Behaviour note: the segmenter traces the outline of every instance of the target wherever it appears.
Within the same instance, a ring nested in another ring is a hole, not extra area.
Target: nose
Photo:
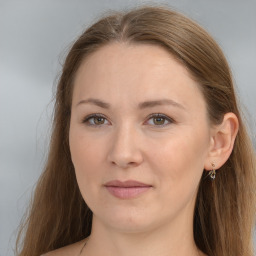
[[[141,136],[138,131],[136,131],[134,127],[131,127],[127,125],[123,125],[123,126],[116,130],[113,134],[111,141],[111,146],[108,155],[108,161],[115,165],[124,169],[131,167],[135,167],[139,165],[143,162],[143,158],[141,150],[141,146],[139,142],[140,141],[139,136]]]

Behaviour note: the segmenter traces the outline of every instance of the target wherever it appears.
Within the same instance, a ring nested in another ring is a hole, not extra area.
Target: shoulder
[[[73,244],[71,244],[67,246],[54,250],[40,256],[64,256],[62,255],[69,256],[74,256],[79,255],[80,252],[84,244],[87,240],[87,238]]]

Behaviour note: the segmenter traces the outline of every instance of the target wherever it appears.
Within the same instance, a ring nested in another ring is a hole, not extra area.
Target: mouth
[[[133,180],[128,180],[123,182],[118,180],[114,180],[105,184],[106,189],[114,196],[120,199],[128,199],[135,198],[139,196],[152,188],[152,185],[147,184],[143,183]]]

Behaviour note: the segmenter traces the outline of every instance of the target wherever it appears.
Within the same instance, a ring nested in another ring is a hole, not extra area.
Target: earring
[[[214,180],[216,175],[216,171],[214,167],[215,167],[215,164],[212,163],[212,165],[213,169],[209,172],[209,174],[212,180],[213,179]]]

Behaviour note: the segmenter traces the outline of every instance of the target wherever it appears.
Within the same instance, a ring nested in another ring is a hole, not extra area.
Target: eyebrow
[[[138,104],[138,108],[141,109],[149,108],[161,105],[171,105],[185,110],[185,107],[179,103],[173,100],[169,99],[161,99],[157,100],[145,101]],[[89,99],[79,101],[77,105],[75,106],[78,106],[82,104],[92,104],[100,107],[106,109],[110,109],[111,107],[111,105],[99,99],[93,98],[87,98]]]

